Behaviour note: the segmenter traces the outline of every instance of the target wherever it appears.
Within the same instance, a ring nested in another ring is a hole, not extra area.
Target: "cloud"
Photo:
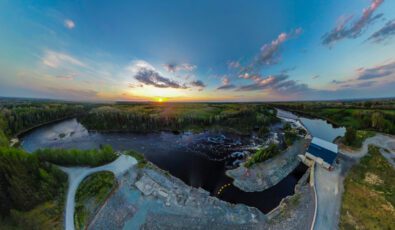
[[[362,82],[354,84],[345,84],[340,87],[343,88],[350,88],[354,89],[361,88],[365,88],[370,87],[376,84],[376,82],[374,81],[365,81],[367,82]]]
[[[260,52],[256,57],[253,64],[253,67],[260,67],[266,65],[270,65],[278,63],[279,59],[279,50],[282,44],[286,41],[290,39],[298,36],[302,33],[302,29],[301,28],[297,28],[289,33],[284,33],[279,34],[277,38],[270,43],[266,44],[265,44],[261,47]]]
[[[74,77],[76,76],[72,75],[57,75],[56,78],[66,80],[74,80]]]
[[[324,45],[331,46],[336,42],[348,38],[350,39],[359,37],[367,26],[377,19],[384,15],[380,14],[373,16],[373,14],[377,9],[383,2],[385,0],[372,0],[370,6],[367,8],[363,9],[362,16],[356,20],[352,21],[353,16],[347,17],[341,17],[338,21],[338,23],[336,27],[322,37],[322,42]]]
[[[358,75],[357,79],[360,80],[365,80],[379,78],[385,77],[393,75],[395,78],[395,61],[382,65],[366,69],[357,69]]]
[[[228,62],[228,67],[231,69],[237,69],[241,67],[241,65],[239,61],[232,61]]]
[[[226,76],[223,76],[221,80],[223,85],[228,85],[230,83],[230,79]]]
[[[164,64],[163,66],[166,71],[170,73],[175,73],[181,71],[191,72],[192,71],[196,69],[198,67],[195,65],[190,64],[186,63],[180,64],[176,64],[172,63],[174,64]]]
[[[191,84],[192,86],[197,87],[202,87],[203,88],[207,86],[200,80],[195,80],[197,81],[192,81]]]
[[[313,79],[317,79],[321,76],[319,75],[315,75],[311,78]]]
[[[265,77],[256,76],[254,79],[254,83],[247,85],[240,86],[236,91],[253,91],[266,90],[271,91],[277,93],[285,93],[292,94],[299,93],[311,90],[306,84],[302,84],[297,82],[293,80],[289,80],[289,75],[281,73],[283,74],[272,75]]]
[[[346,82],[346,81],[332,80],[331,83],[334,84],[342,84]]]
[[[156,71],[152,69],[150,69],[143,67],[138,70],[134,77],[137,80],[141,83],[146,85],[150,85],[154,86],[158,88],[172,88],[183,89],[187,88],[186,86],[182,85],[177,82],[162,76]]]
[[[86,64],[76,58],[64,53],[52,51],[50,50],[46,50],[42,58],[42,63],[47,66],[52,68],[56,68],[60,67],[64,65],[74,65],[84,67],[86,67]]]
[[[387,22],[384,27],[372,34],[368,39],[376,43],[379,43],[384,41],[395,35],[395,20],[393,20]]]
[[[280,49],[283,43],[288,40],[299,36],[303,31],[301,28],[297,28],[288,33],[283,32],[278,35],[277,38],[269,43],[265,44],[261,47],[258,55],[256,55],[252,62],[248,66],[244,67],[238,62],[232,62],[228,63],[228,67],[233,68],[238,68],[241,75],[254,73],[258,73],[263,67],[271,65],[276,64],[280,61]],[[246,77],[241,78],[247,78]]]
[[[233,84],[226,84],[228,85],[223,85],[218,87],[217,90],[228,90],[238,88]]]
[[[230,81],[229,77],[225,75],[225,76],[222,77],[221,82],[222,80],[222,85],[218,87],[217,86],[217,90],[226,90],[235,89],[236,87],[235,85],[230,83]]]
[[[67,19],[65,20],[64,21],[64,26],[69,29],[73,29],[75,26],[74,20],[73,22],[71,19]]]
[[[144,85],[140,83],[141,84],[137,84],[129,83],[128,86],[130,88],[139,88],[144,87]]]

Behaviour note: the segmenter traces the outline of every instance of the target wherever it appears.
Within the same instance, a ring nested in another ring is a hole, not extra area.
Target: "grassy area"
[[[244,165],[245,167],[249,168],[255,164],[269,159],[279,154],[279,150],[277,145],[273,144],[272,144],[267,147],[268,148],[263,148],[258,150],[248,159]]]
[[[111,191],[115,188],[116,184],[116,180],[114,175],[110,172],[101,172],[90,175],[82,182],[78,188],[76,195],[76,203],[74,219],[76,229],[84,229],[97,210],[103,203]]]
[[[361,159],[360,163],[352,168],[345,180],[344,185],[345,189],[342,202],[340,224],[340,229],[395,229],[395,170],[380,153],[378,147],[370,146],[368,155]]]

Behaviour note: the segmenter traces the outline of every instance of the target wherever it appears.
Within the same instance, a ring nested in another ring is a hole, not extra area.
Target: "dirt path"
[[[128,169],[137,163],[136,159],[129,156],[122,155],[114,161],[108,164],[101,166],[92,168],[86,167],[59,167],[68,174],[69,184],[65,209],[65,230],[74,230],[74,221],[75,201],[75,197],[78,187],[82,180],[91,174],[102,171],[109,171],[113,173],[117,177],[121,175]]]

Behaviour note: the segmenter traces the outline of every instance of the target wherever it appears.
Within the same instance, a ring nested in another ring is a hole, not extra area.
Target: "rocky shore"
[[[267,221],[266,216],[257,209],[241,204],[234,205],[213,197],[205,190],[190,187],[180,180],[153,166],[154,165],[150,165],[142,169],[135,167],[131,168],[126,174],[119,179],[119,187],[105,203],[87,229],[134,229],[143,228],[152,229],[159,228],[161,229],[172,226],[176,228],[189,227],[194,224],[201,229],[205,226],[242,226],[246,227]]]
[[[311,221],[310,217],[315,203],[311,198],[311,189],[306,180],[306,175],[301,179],[296,189],[295,199],[286,198],[294,201],[282,202],[277,211],[266,216],[257,209],[241,204],[231,204],[211,196],[204,190],[191,187],[160,169],[150,164],[142,170],[135,166],[130,169],[122,176],[118,178],[119,186],[102,207],[89,225],[88,229],[268,229],[292,229],[296,226],[308,226]],[[296,229],[309,229],[306,227],[301,227]]]
[[[282,153],[275,157],[264,162],[258,163],[247,169],[242,164],[237,168],[230,170],[226,170],[226,175],[234,179],[233,182],[234,185],[244,191],[249,192],[263,191],[275,185],[291,173],[299,164],[301,162],[297,154],[301,154],[305,152],[307,141],[306,139],[300,139]]]

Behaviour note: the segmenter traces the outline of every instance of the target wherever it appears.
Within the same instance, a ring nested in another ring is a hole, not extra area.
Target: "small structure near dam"
[[[319,138],[315,137],[314,137],[311,142],[305,154],[305,157],[316,162],[321,165],[325,168],[330,170],[332,167],[332,165],[336,158],[338,154],[338,147],[337,145]]]

